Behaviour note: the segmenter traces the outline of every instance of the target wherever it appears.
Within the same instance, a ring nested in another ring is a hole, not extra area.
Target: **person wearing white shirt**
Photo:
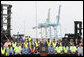
[[[80,43],[78,49],[77,47],[78,56],[81,56],[79,55],[83,56],[83,48]]]

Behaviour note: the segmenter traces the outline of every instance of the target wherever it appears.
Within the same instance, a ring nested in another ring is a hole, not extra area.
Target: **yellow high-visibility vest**
[[[22,46],[17,47],[17,45],[14,49],[15,52],[17,53],[21,53],[22,48],[20,47]]]
[[[72,52],[76,52],[77,49],[76,46],[70,46],[70,51]]]
[[[61,53],[63,49],[62,50],[62,46],[57,47],[59,46],[57,46],[55,50],[58,52],[56,53]]]
[[[37,42],[39,43],[35,42],[36,46],[37,47],[40,42],[39,41]]]
[[[19,48],[20,52],[22,49],[20,45]]]
[[[28,47],[28,43],[24,43],[25,46]]]
[[[12,46],[13,48],[16,47],[16,42],[11,44],[13,45]]]
[[[50,47],[51,43],[51,41],[48,42],[47,40],[48,47]]]
[[[67,53],[69,49],[68,45],[66,48],[64,45],[63,50],[64,48],[64,53]]]
[[[5,52],[5,48],[3,48],[3,50],[1,46],[1,55],[2,53],[4,56]]]
[[[29,44],[29,48],[31,48],[31,41]]]
[[[23,36],[23,40],[25,40],[25,36]]]
[[[60,43],[60,46],[62,46],[62,43]]]
[[[31,41],[31,38],[29,38],[28,41]]]
[[[57,42],[52,42],[54,48],[55,47],[56,47]]]
[[[8,56],[7,52],[6,51],[6,56]]]

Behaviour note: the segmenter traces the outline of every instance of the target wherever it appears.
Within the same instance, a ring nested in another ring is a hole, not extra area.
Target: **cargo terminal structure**
[[[41,38],[43,38],[43,35],[42,35],[43,33],[42,33],[42,29],[45,29],[45,33],[44,34],[45,34],[44,38],[48,39],[48,38],[53,39],[54,38],[56,39],[59,38],[61,39],[64,38],[65,39],[64,37],[62,37],[61,23],[60,23],[60,11],[61,11],[61,5],[59,5],[59,9],[58,9],[58,15],[57,15],[55,20],[56,20],[55,23],[51,23],[51,21],[50,21],[50,10],[51,10],[51,8],[48,9],[48,16],[45,23],[40,23],[40,24],[38,24],[38,26],[32,28],[35,29],[37,28],[37,29],[40,29],[41,32]],[[6,41],[7,38],[14,39],[13,37],[11,37],[11,8],[12,8],[12,5],[9,5],[9,4],[1,4],[1,39],[3,39],[2,41]],[[81,21],[74,21],[74,34],[70,33],[69,34],[65,34],[65,36],[68,36],[68,38],[73,38],[74,37],[74,38],[78,38],[79,37],[81,38],[82,32],[81,32],[83,28],[82,28],[82,22]],[[52,31],[54,30],[54,36],[52,35]],[[58,35],[58,32],[60,32],[60,35]],[[6,11],[6,13],[3,13],[4,11]],[[52,30],[51,30],[51,27],[52,27]],[[79,27],[78,27],[79,24]],[[58,27],[60,27],[58,28]],[[70,35],[72,35],[70,36]],[[74,35],[74,36],[73,35]],[[60,37],[59,37],[60,36]],[[73,37],[72,36],[73,36]]]

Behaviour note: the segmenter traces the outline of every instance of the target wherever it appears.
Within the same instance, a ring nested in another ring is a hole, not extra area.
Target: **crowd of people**
[[[69,54],[73,55],[77,54],[79,56],[83,56],[83,39],[80,40],[76,39],[75,38],[75,42],[73,39],[70,39],[70,41],[65,41],[53,39],[54,40],[48,39],[47,41],[44,39],[41,40],[41,41],[37,39],[34,41],[33,40],[30,36],[28,39],[29,40],[24,40],[24,39],[16,41],[11,41],[8,39],[7,38],[7,42],[3,43],[1,41],[1,55],[7,56],[14,55],[20,55],[24,54],[24,55],[28,54],[32,55],[30,54],[40,54],[40,47],[44,44],[46,44],[48,48],[48,54],[66,54],[64,55]]]

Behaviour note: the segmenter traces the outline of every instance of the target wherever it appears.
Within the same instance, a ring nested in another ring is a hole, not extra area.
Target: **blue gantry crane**
[[[57,37],[58,35],[58,31],[57,27],[60,26],[60,30],[59,28],[60,32],[62,32],[61,29],[61,25],[59,21],[60,21],[60,13],[61,5],[59,5],[58,15],[56,17],[57,22],[53,23],[50,22],[50,11],[51,9],[49,7],[48,14],[48,18],[47,18],[45,23],[41,23],[36,27],[41,29],[41,36],[43,39],[42,34],[42,28],[46,29],[45,30],[45,36],[46,38],[52,38],[52,32],[51,27],[55,28],[54,29],[54,38],[59,38]],[[62,37],[62,33],[60,33],[61,38]],[[49,37],[48,37],[48,33],[49,33]],[[34,26],[34,28],[35,28],[35,27]]]

